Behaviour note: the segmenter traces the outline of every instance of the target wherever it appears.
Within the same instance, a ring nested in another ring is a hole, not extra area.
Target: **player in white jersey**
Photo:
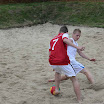
[[[80,63],[78,61],[77,62],[75,58],[76,56],[77,51],[79,55],[84,58],[90,61],[97,61],[95,59],[91,59],[85,55],[82,51],[78,50],[75,48],[71,46],[68,46],[67,49],[67,53],[69,57],[70,61],[70,63],[73,69],[76,74],[80,72],[84,74],[84,76],[85,74],[87,78],[90,82],[92,85],[94,83],[94,79],[92,77],[91,73],[87,70],[85,70],[84,66]],[[72,38],[70,38],[71,42],[74,44],[78,46],[78,43],[75,41],[78,41],[81,35],[81,31],[82,30],[76,29],[73,31]],[[61,82],[63,80],[67,80],[68,79],[67,76],[61,76]],[[56,80],[52,79],[50,80],[49,81],[49,82],[53,82]]]

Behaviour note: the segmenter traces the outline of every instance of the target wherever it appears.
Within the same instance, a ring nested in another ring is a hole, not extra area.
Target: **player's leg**
[[[60,81],[66,80],[70,78],[66,77],[66,75],[64,75],[62,76],[61,77]],[[48,82],[55,82],[55,79],[49,79]]]
[[[71,65],[70,64],[66,66],[63,66],[62,70],[61,70],[63,74],[65,74],[68,80],[70,78],[73,84],[74,90],[77,97],[78,102],[82,101],[81,100],[81,96],[80,87],[78,81],[76,77],[76,74]],[[65,77],[64,76],[64,78],[65,78]]]
[[[70,79],[65,75],[64,75],[62,76],[61,77],[61,81]]]
[[[81,95],[80,86],[76,77],[74,76],[75,77],[70,77],[71,82],[72,81],[75,94],[76,94],[78,102],[82,101],[81,100]]]
[[[83,65],[77,61],[75,60],[70,62],[72,63],[71,64],[77,75],[79,72],[80,72],[84,74],[84,76],[85,74],[87,78],[90,82],[92,85],[94,82],[94,80],[91,74],[88,70],[85,70]]]
[[[59,94],[59,90],[60,80],[61,76],[60,73],[56,72],[55,73],[55,83],[56,87],[55,91],[55,95]]]
[[[61,68],[62,69],[62,73],[65,75],[61,76],[60,82],[61,81],[65,80],[70,79],[66,76],[69,72],[69,76],[72,76],[73,75],[73,71],[75,73],[73,69],[71,65],[70,64],[68,65],[61,65],[60,69]],[[55,82],[55,79],[51,79],[49,80],[47,81],[49,82]],[[54,68],[53,71],[55,71]]]
[[[94,80],[91,74],[88,70],[82,69],[80,72],[84,74],[84,76],[85,74],[88,80],[89,80],[91,84],[94,84]]]

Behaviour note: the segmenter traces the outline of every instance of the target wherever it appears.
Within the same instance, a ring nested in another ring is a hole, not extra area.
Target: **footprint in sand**
[[[97,84],[92,85],[86,89],[92,89],[96,91],[99,91],[104,89],[104,83],[100,84],[97,83]]]

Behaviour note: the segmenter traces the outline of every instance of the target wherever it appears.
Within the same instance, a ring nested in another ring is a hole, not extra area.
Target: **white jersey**
[[[69,57],[70,61],[75,60],[77,49],[71,46],[67,46],[67,53]],[[72,43],[78,46],[78,43],[76,41],[75,42],[73,38],[69,38],[74,42]]]
[[[76,76],[76,74],[78,74],[82,69],[83,71],[84,67],[81,63],[77,62],[75,58],[76,56],[77,49],[71,46],[67,46],[67,55],[68,55],[70,60],[70,64],[66,65],[51,65],[54,70],[59,73],[62,74],[62,73],[69,77]],[[69,38],[73,40],[73,45],[74,44],[78,46],[78,43],[74,41],[74,39],[73,38]],[[70,70],[69,71],[69,69],[70,69]]]

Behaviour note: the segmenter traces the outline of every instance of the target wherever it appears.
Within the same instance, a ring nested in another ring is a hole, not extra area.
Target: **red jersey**
[[[50,42],[50,47],[49,51],[50,51],[49,59],[49,63],[52,65],[66,65],[70,64],[70,62],[69,58],[67,54],[67,43],[66,45],[63,41],[64,38],[69,38],[64,36],[63,38],[63,34],[64,34],[66,33],[61,33],[59,34],[53,38]]]

